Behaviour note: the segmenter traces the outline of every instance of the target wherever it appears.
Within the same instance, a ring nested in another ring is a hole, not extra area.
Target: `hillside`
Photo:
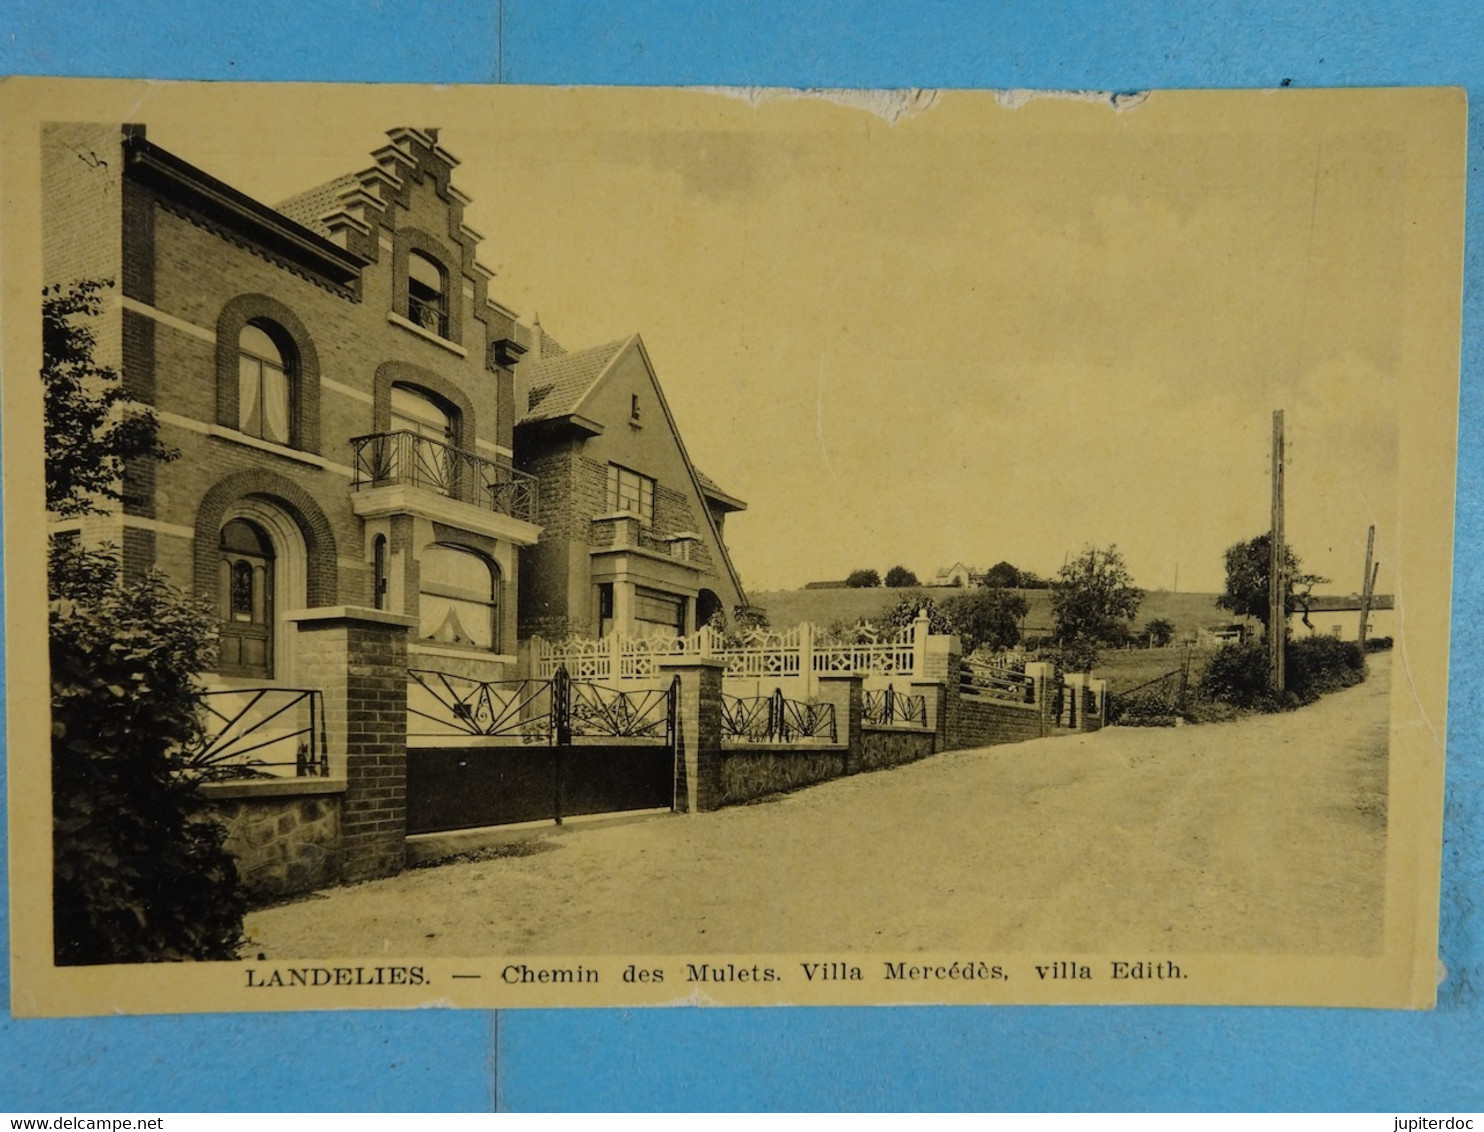
[[[877,616],[906,596],[929,597],[938,602],[965,591],[953,588],[914,588],[892,589],[879,587],[868,589],[809,589],[755,592],[748,595],[753,605],[765,609],[772,627],[788,628],[804,620],[825,627],[839,621],[850,623]],[[1216,593],[1147,592],[1135,621],[1136,626],[1161,617],[1173,622],[1177,635],[1222,622],[1230,616],[1215,606]],[[1020,590],[1031,606],[1024,628],[1029,635],[1046,635],[1051,631],[1052,622],[1049,590]]]

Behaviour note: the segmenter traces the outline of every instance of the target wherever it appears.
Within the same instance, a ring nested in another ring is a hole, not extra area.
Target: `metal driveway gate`
[[[407,769],[407,832],[417,834],[595,814],[674,807],[678,677],[662,688],[623,691],[586,681],[573,681],[562,667],[551,680],[481,681],[448,673],[410,670]]]

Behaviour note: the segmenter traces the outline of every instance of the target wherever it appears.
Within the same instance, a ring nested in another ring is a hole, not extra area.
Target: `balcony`
[[[591,522],[590,545],[601,550],[640,550],[689,563],[698,558],[696,551],[700,536],[694,532],[684,532],[669,536],[656,535],[635,515],[627,513],[615,513],[596,517]]]
[[[415,488],[457,503],[534,524],[538,513],[538,482],[536,478],[441,441],[409,431],[396,431],[357,437],[351,441],[354,452],[354,492],[385,488]]]

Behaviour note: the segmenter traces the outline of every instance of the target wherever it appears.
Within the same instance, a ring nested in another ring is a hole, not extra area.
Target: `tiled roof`
[[[624,339],[570,353],[544,357],[529,364],[526,375],[530,385],[527,413],[521,420],[530,421],[549,419],[573,413],[596,380],[631,339]]]
[[[290,197],[275,206],[276,211],[305,227],[325,236],[330,234],[328,227],[321,222],[321,218],[334,209],[345,191],[359,185],[360,177],[356,174],[348,174]]]

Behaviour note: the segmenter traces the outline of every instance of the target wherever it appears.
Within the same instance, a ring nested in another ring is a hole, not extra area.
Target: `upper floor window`
[[[278,335],[271,333],[267,323],[255,321],[243,325],[238,338],[239,366],[238,427],[243,433],[282,445],[292,444],[292,419],[293,356],[287,345],[287,337],[277,326]]]
[[[608,471],[608,506],[611,512],[629,512],[638,516],[645,527],[653,524],[655,480],[618,465],[610,464]]]
[[[391,431],[410,431],[420,436],[452,444],[454,438],[453,416],[439,403],[420,390],[407,385],[393,384],[390,391],[389,423]]]
[[[446,273],[439,263],[418,251],[408,251],[407,318],[420,327],[446,339],[449,329]]]
[[[494,651],[498,648],[498,614],[499,580],[497,568],[482,556],[459,547],[437,544],[425,548],[419,559],[419,604],[420,636],[426,640]]]

